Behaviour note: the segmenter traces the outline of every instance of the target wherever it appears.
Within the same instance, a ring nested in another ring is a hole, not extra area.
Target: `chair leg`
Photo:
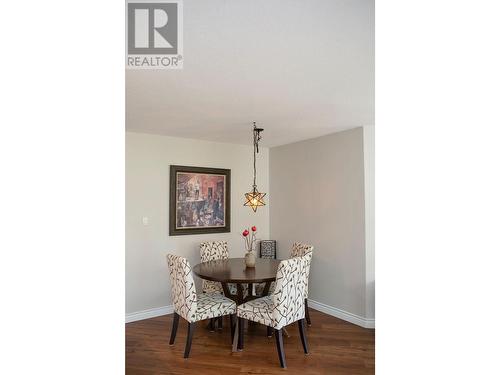
[[[184,358],[188,358],[190,353],[192,341],[195,325],[195,323],[188,323],[188,332],[187,337],[185,350],[184,354]]]
[[[272,327],[267,326],[267,335],[268,337],[272,337],[273,329]]]
[[[236,319],[236,314],[230,314],[230,318],[231,334],[231,344],[233,341],[235,331]]]
[[[309,353],[307,340],[305,332],[305,326],[304,319],[302,319],[298,321],[298,322],[300,334],[301,339],[304,351],[307,355]]]
[[[285,334],[288,339],[290,336],[285,326],[284,328],[283,326],[282,330],[284,334],[284,336]]]
[[[177,331],[179,320],[179,316],[178,314],[174,312],[173,323],[172,327],[170,340],[169,345],[173,345],[175,341]]]
[[[219,331],[220,330],[222,330],[223,326],[223,318],[222,316],[216,319]]]
[[[243,348],[244,342],[243,337],[244,319],[240,317],[238,319],[238,331],[239,329],[238,336],[238,345],[237,349],[242,350]]]
[[[210,332],[214,332],[215,330],[215,318],[211,318],[209,322],[209,328]]]
[[[283,343],[282,329],[276,329],[274,330],[276,341],[276,345],[279,358],[281,367],[286,369],[286,363],[284,350]]]
[[[311,321],[309,313],[308,302],[307,297],[304,301],[305,305],[305,314],[307,322],[307,323],[310,327],[311,324]]]

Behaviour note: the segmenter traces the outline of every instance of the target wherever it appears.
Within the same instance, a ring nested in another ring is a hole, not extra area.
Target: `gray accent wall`
[[[315,246],[309,285],[309,299],[366,318],[373,318],[373,297],[367,298],[367,293],[372,293],[367,284],[367,256],[365,218],[364,128],[358,128],[313,139],[277,147],[270,148],[270,236],[278,242],[278,257],[287,258],[293,241],[310,243]],[[369,264],[370,272],[373,264]]]

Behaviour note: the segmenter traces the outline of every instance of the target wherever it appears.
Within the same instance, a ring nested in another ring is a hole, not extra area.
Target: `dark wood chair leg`
[[[307,323],[310,327],[311,324],[311,321],[309,313],[308,302],[308,300],[306,299],[304,300],[305,306],[305,314],[307,322]]]
[[[215,330],[215,318],[211,318],[209,322],[209,328],[210,332],[214,332]]]
[[[275,329],[274,332],[276,340],[276,345],[279,358],[281,367],[286,369],[286,363],[284,349],[283,344],[283,340],[282,329]]]
[[[170,340],[169,344],[172,345],[174,344],[176,336],[179,320],[179,316],[178,314],[174,312],[173,322],[171,334]]]
[[[192,341],[195,325],[195,323],[188,323],[188,332],[187,337],[185,350],[184,354],[184,358],[188,358],[190,353]]]
[[[305,326],[304,319],[302,319],[298,321],[298,322],[300,334],[301,339],[304,351],[307,355],[309,353],[307,340],[305,330]]]
[[[236,304],[239,305],[243,303],[244,303],[243,292],[243,288],[241,283],[238,283],[237,285],[237,289]]]
[[[271,284],[271,281],[267,282],[266,281],[262,294],[262,296],[266,296],[270,293],[269,292]]]
[[[233,342],[234,334],[235,334],[236,318],[236,314],[230,314],[230,318],[231,334],[231,343]]]
[[[244,342],[243,337],[244,319],[240,317],[238,319],[238,330],[239,328],[238,337],[238,345],[237,349],[242,350],[243,348]]]
[[[272,337],[273,329],[272,327],[267,326],[267,335],[268,337]]]
[[[223,317],[220,317],[216,319],[219,331],[220,330],[222,330],[223,326]]]

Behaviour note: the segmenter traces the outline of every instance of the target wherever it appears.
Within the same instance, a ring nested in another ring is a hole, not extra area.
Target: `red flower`
[[[252,226],[251,230],[254,232],[257,230],[256,226]]]
[[[248,236],[249,232],[248,230],[244,230],[242,234],[244,237]]]

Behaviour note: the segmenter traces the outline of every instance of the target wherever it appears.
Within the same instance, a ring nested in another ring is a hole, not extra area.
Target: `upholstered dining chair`
[[[295,242],[292,246],[291,253],[291,257],[300,257],[313,252],[314,246],[310,245],[299,242]],[[307,324],[311,326],[311,321],[309,312],[308,303],[308,285],[310,268],[308,268],[306,278],[306,284],[304,296],[305,302],[305,313]]]
[[[243,349],[243,325],[245,319],[263,324],[274,329],[277,349],[281,367],[286,368],[286,363],[283,342],[283,331],[284,327],[295,322],[298,322],[300,334],[304,352],[308,355],[308,348],[304,323],[305,311],[304,296],[307,284],[307,277],[309,270],[312,257],[312,252],[305,255],[285,260],[280,262],[276,276],[276,284],[275,289],[272,295],[259,298],[245,303],[237,307],[238,325],[238,348]]]
[[[295,242],[292,246],[290,254],[291,257],[299,257],[313,252],[314,246],[306,244],[299,242]],[[311,322],[308,305],[308,287],[309,275],[310,267],[307,272],[306,286],[305,295],[305,311],[307,324],[311,326]],[[264,288],[264,284],[256,285],[256,289],[257,295],[262,294]],[[269,291],[270,294],[272,294],[275,288],[275,282],[272,282]]]
[[[200,256],[201,262],[205,262],[213,260],[224,259],[228,259],[229,255],[227,241],[209,241],[200,243]],[[207,280],[202,280],[202,289],[204,293],[219,293],[223,294],[223,289],[221,283]],[[236,295],[237,291],[237,286],[233,283],[228,283],[228,290],[232,295]],[[248,293],[248,286],[243,284],[243,292],[244,298]]]
[[[224,259],[228,259],[229,255],[227,241],[210,241],[200,243],[200,256],[201,262],[205,262],[213,260]],[[202,279],[202,291],[205,293],[223,293],[223,289],[221,283]],[[236,287],[233,283],[232,286],[227,286],[231,289],[233,287],[235,291]]]
[[[200,243],[200,256],[201,262],[205,262],[213,260],[224,259],[228,259],[229,257],[227,241],[209,241]],[[221,283],[213,281],[202,279],[202,289],[203,293],[216,293],[223,294],[223,289]],[[236,293],[236,286],[232,284],[227,286],[231,292],[231,294]],[[212,332],[215,328],[214,319],[210,319],[210,329]],[[222,329],[222,318],[217,319],[219,327],[219,329]],[[234,291],[230,290],[234,289]]]
[[[189,357],[195,325],[197,321],[230,315],[232,322],[236,311],[236,303],[230,299],[218,293],[205,293],[197,294],[191,267],[187,259],[173,254],[168,254],[167,257],[171,286],[172,298],[174,309],[174,317],[170,340],[170,345],[174,344],[180,316],[188,322],[188,332],[184,354],[184,359]]]

